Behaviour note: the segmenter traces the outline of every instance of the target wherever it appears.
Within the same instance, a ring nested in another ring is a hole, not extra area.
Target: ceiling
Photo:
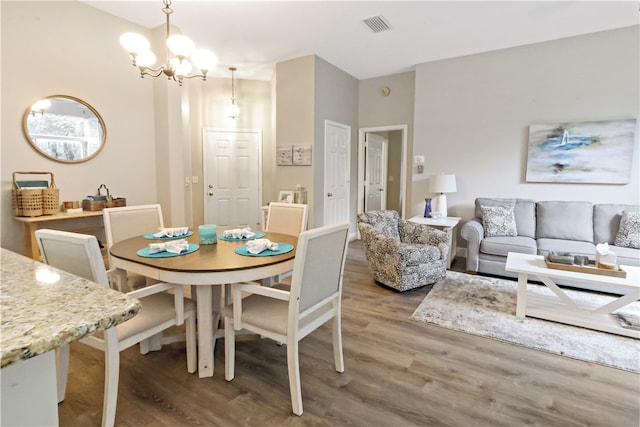
[[[236,78],[271,80],[276,63],[308,55],[315,54],[358,79],[366,79],[413,70],[416,64],[634,25],[639,25],[638,1],[576,1],[570,2],[548,1],[338,1],[213,1],[173,0],[171,24],[177,26],[200,47],[215,51],[220,63],[210,75],[229,78],[228,67],[237,67]],[[87,4],[147,28],[164,26],[165,16],[162,12],[162,0],[127,1],[111,0],[107,1],[83,1]],[[374,16],[383,16],[391,30],[375,33],[361,21]]]

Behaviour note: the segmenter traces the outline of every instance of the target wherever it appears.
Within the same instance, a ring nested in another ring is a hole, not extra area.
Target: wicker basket
[[[106,206],[106,200],[95,200],[83,199],[82,202],[82,209],[85,211],[98,211],[103,210]]]
[[[12,209],[14,216],[20,216],[33,217],[45,215],[52,215],[59,212],[59,190],[55,184],[53,173],[49,172],[13,172],[12,200]],[[21,187],[16,178],[17,174],[34,175],[48,174],[50,178],[48,182],[47,188],[37,188]]]

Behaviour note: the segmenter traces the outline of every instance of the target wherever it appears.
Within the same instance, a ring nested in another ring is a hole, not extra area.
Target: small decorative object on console
[[[431,213],[431,198],[425,198],[425,204],[424,217],[426,218],[430,217]]]
[[[430,215],[430,217],[437,220],[443,217],[443,214],[440,212],[436,211],[432,211]]]
[[[82,202],[82,206],[83,210],[92,211],[97,211],[105,209],[103,208],[121,207],[126,206],[126,198],[120,198],[111,196],[108,189],[105,184],[101,184],[97,191],[97,195],[87,196]],[[107,195],[101,195],[101,189],[105,189]]]

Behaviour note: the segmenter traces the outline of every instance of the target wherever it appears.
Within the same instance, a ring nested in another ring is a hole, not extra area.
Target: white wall
[[[272,82],[235,79],[235,90],[236,104],[240,109],[240,115],[235,119],[225,118],[224,111],[225,106],[230,103],[231,93],[231,79],[207,78],[206,82],[189,86],[189,124],[190,164],[187,176],[195,176],[199,178],[199,183],[191,185],[188,205],[192,206],[192,222],[194,226],[204,223],[204,203],[205,185],[203,181],[202,128],[231,129],[262,129],[263,177],[262,204],[275,200],[278,190],[273,181],[273,169],[270,165],[274,163],[274,155],[272,123]]]
[[[474,198],[484,196],[529,198],[537,200],[586,200],[594,202],[639,204],[640,200],[638,131],[636,137],[631,180],[628,185],[529,183],[525,181],[529,124],[575,121],[607,120],[639,117],[639,26],[626,28],[418,65],[416,69],[416,87],[414,152],[426,155],[425,177],[442,172],[456,174],[458,191],[448,195],[449,216],[472,217]],[[424,197],[429,197],[426,180],[414,180],[412,215],[420,214],[424,207]]]
[[[1,1],[2,68],[1,167],[1,246],[20,253],[23,249],[21,224],[12,218],[10,197],[13,171],[52,171],[60,191],[60,200],[82,200],[86,195],[95,194],[100,184],[106,184],[113,195],[127,198],[128,205],[156,202],[155,155],[153,120],[154,104],[150,80],[142,80],[119,44],[120,33],[133,30],[145,34],[144,29],[79,2],[23,2]],[[28,143],[22,132],[22,116],[26,109],[39,98],[55,94],[71,95],[82,99],[93,106],[103,117],[107,130],[106,145],[99,155],[84,163],[66,164],[50,160],[36,152]]]

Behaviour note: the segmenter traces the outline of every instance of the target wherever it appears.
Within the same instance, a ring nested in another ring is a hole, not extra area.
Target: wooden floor
[[[558,356],[409,320],[411,314],[429,291],[429,286],[401,294],[378,285],[370,277],[360,241],[350,245],[345,275],[343,302],[343,330],[345,371],[342,375],[333,370],[330,325],[325,325],[300,343],[304,416],[298,417],[291,414],[286,365],[286,347],[251,337],[237,343],[235,379],[231,382],[224,381],[224,341],[219,340],[215,352],[215,372],[212,378],[201,379],[186,372],[184,344],[176,343],[144,356],[134,347],[122,353],[116,426],[519,426],[598,426],[635,427],[640,425],[640,375]],[[59,407],[61,426],[99,426],[101,419],[104,370],[102,353],[75,342],[72,346],[69,382],[66,399]],[[462,270],[462,260],[457,259],[453,269]]]

